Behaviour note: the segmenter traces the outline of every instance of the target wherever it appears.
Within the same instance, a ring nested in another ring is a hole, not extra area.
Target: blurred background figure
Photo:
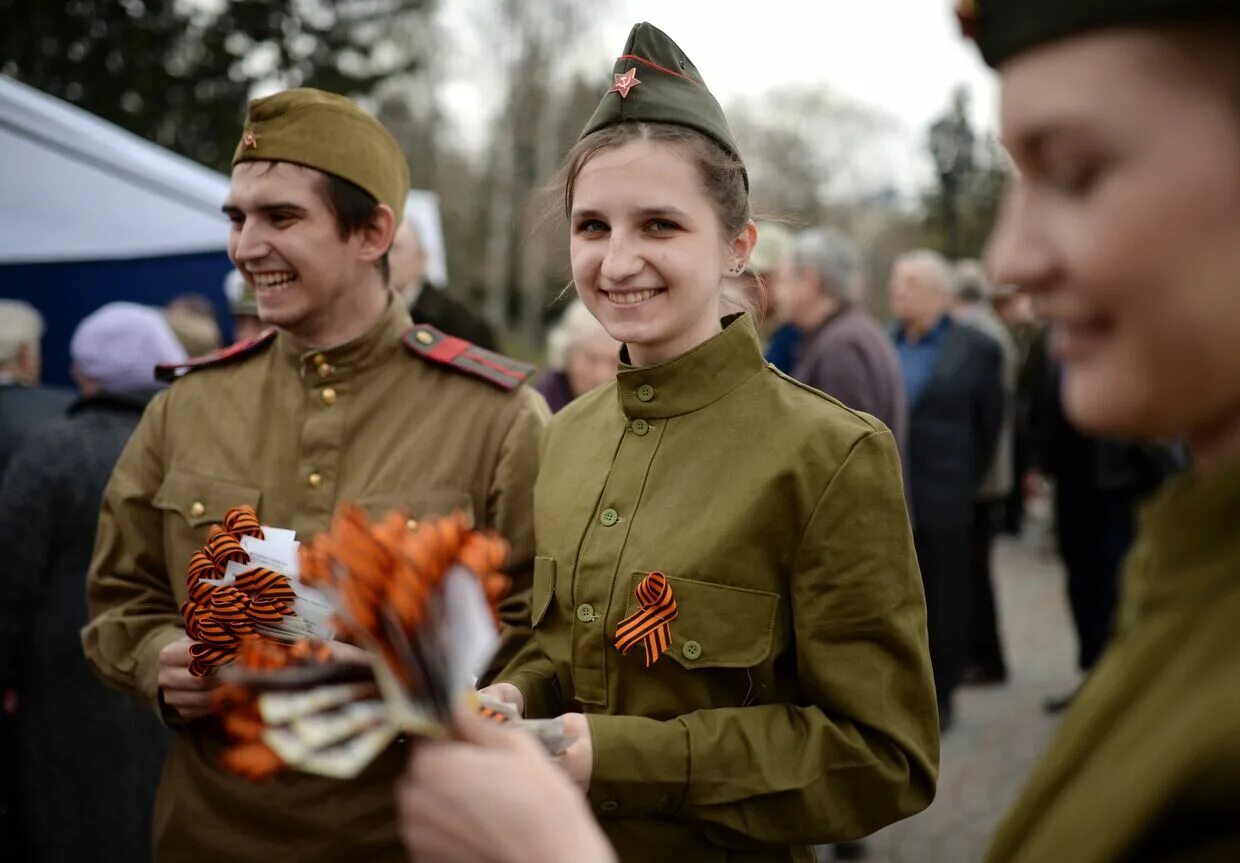
[[[7,464],[26,437],[45,424],[62,415],[72,400],[71,391],[41,385],[41,340],[44,330],[43,318],[29,303],[13,300],[0,300],[0,479],[4,475]],[[18,790],[14,779],[16,751],[13,712],[16,708],[16,693],[5,679],[5,666],[0,663],[0,843],[18,827],[14,812]]]
[[[1026,496],[1029,492],[1027,480],[1031,468],[1035,434],[1032,425],[1033,402],[1044,378],[1049,360],[1041,323],[1035,317],[1030,297],[1008,285],[993,285],[992,306],[1009,333],[1017,353],[1017,371],[1014,410],[1012,458],[1013,470],[1013,486],[1005,504],[1002,525],[1003,532],[1015,536],[1020,536],[1024,521]]]
[[[766,335],[765,355],[768,361],[784,372],[790,374],[795,360],[795,351],[802,334],[793,324],[781,319],[774,298],[782,280],[788,276],[790,255],[793,235],[789,229],[777,222],[760,221],[756,223],[758,230],[758,240],[742,278],[751,286],[750,290],[763,299],[759,306],[769,317],[759,331]]]
[[[211,301],[201,294],[189,293],[176,297],[167,304],[165,312],[168,323],[178,340],[185,349],[187,356],[193,357],[207,354],[222,347],[222,334],[216,319],[216,310]]]
[[[572,299],[560,319],[548,335],[548,369],[535,381],[534,386],[544,397],[554,414],[574,399],[614,378],[618,369],[620,344],[611,338],[579,299]]]
[[[863,294],[859,251],[850,239],[832,228],[818,228],[797,233],[791,242],[788,264],[773,284],[772,295],[779,319],[794,327],[799,334],[791,374],[794,378],[842,401],[846,406],[874,415],[891,430],[902,455],[906,452],[908,405],[899,359],[888,335],[855,299]]]
[[[449,335],[459,337],[490,350],[499,350],[495,332],[488,323],[464,304],[447,294],[446,289],[436,289],[426,282],[426,255],[412,219],[406,218],[398,229],[389,253],[390,273],[389,284],[403,299],[414,322],[430,325]]]
[[[900,256],[893,267],[890,286],[891,309],[896,319],[894,337],[909,400],[908,471],[915,544],[926,592],[930,648],[943,730],[953,722],[953,693],[959,683],[968,651],[970,544],[977,490],[993,459],[1002,420],[1004,404],[1001,351],[993,340],[972,328],[955,322],[948,313],[952,302],[953,271],[947,261],[935,251],[917,250]]]
[[[71,342],[73,376],[82,395],[64,416],[25,441],[14,456],[0,488],[0,547],[6,551],[0,594],[0,683],[17,691],[16,821],[20,832],[18,851],[11,859],[36,863],[85,859],[126,863],[149,858],[150,813],[167,746],[167,732],[147,706],[105,687],[87,668],[78,634],[87,619],[84,586],[103,490],[113,466],[155,389],[153,370],[157,363],[184,361],[186,354],[160,310],[129,303],[112,303],[91,314],[78,325]]]
[[[0,300],[0,477],[13,453],[28,434],[52,418],[59,417],[72,400],[72,393],[66,390],[41,386],[41,340],[44,329],[43,317],[29,303],[13,300]]]
[[[234,269],[225,278],[224,288],[233,325],[233,343],[248,341],[258,336],[265,328],[258,314],[257,299],[240,272]]]
[[[981,263],[974,259],[957,262],[955,270],[955,319],[976,329],[994,341],[1002,356],[1003,410],[998,439],[993,456],[977,491],[970,544],[970,617],[968,655],[961,681],[967,684],[998,684],[1007,681],[1007,668],[1000,636],[992,567],[994,541],[1002,523],[1006,506],[1014,485],[1014,464],[1013,457],[1016,389],[1019,359],[1016,345],[1009,331],[992,306],[992,290]]]
[[[1054,530],[1057,548],[1065,568],[1068,603],[1077,639],[1077,665],[1086,674],[1093,669],[1110,638],[1119,597],[1121,565],[1136,535],[1136,515],[1139,505],[1184,466],[1183,448],[1179,446],[1096,437],[1082,432],[1066,416],[1062,399],[1062,366],[1055,361],[1044,365],[1033,405],[1033,426],[1037,435],[1033,461],[1041,475],[1053,481]],[[1070,705],[1075,692],[1047,700],[1044,705],[1047,713],[1058,713]]]

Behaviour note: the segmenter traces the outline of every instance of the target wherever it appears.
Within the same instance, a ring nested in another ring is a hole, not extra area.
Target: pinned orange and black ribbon
[[[642,609],[620,622],[617,630],[616,647],[623,654],[640,642],[645,648],[645,664],[648,668],[670,647],[671,639],[670,623],[678,616],[677,605],[666,576],[660,572],[652,572],[643,579],[634,591]]]

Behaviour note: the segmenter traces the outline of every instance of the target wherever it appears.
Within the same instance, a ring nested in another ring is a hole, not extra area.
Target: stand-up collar
[[[349,375],[378,364],[394,352],[402,350],[401,337],[411,324],[409,313],[400,300],[389,290],[387,307],[378,322],[365,334],[342,345],[324,349],[308,349],[287,331],[280,330],[277,336],[277,346],[281,353],[306,376],[315,373],[321,378]]]
[[[1195,602],[1206,601],[1219,590],[1235,589],[1235,577],[1240,560],[1240,463],[1207,475],[1186,474],[1175,479],[1145,507],[1140,516],[1140,533],[1131,555],[1125,583],[1125,600],[1133,602],[1139,615],[1163,603],[1183,601]]]
[[[629,418],[660,419],[691,413],[713,403],[766,367],[753,319],[747,315],[734,315],[724,319],[722,332],[671,361],[651,367],[634,367],[628,364],[627,348],[621,352],[621,368],[617,376],[618,396],[622,412]]]

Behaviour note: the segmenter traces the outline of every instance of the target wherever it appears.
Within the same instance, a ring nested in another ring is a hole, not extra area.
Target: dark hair
[[[683,146],[692,155],[707,194],[719,219],[724,240],[731,243],[751,219],[749,192],[744,163],[712,138],[693,129],[681,125],[653,122],[621,122],[600,129],[581,139],[568,153],[563,167],[552,181],[555,188],[563,190],[564,216],[570,217],[575,184],[581,171],[588,160],[602,150],[621,146],[634,140],[650,140]],[[725,288],[725,295],[730,302],[754,314],[758,312],[759,305]],[[765,290],[759,278],[759,293]]]
[[[323,191],[328,205],[334,216],[339,236],[343,239],[347,239],[370,224],[377,214],[379,203],[375,198],[356,184],[332,174],[323,172]],[[390,278],[390,265],[387,249],[376,263],[386,286]]]

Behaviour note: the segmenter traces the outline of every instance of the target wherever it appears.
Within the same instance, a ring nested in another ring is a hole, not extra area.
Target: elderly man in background
[[[498,350],[498,341],[492,327],[480,316],[443,290],[436,289],[426,281],[426,253],[410,214],[406,217],[396,231],[389,254],[390,270],[389,285],[402,299],[413,321],[420,324],[428,324],[448,335],[455,336],[490,350]]]
[[[999,436],[994,455],[977,492],[970,546],[970,641],[962,682],[969,684],[1000,684],[1007,680],[1007,672],[1000,635],[992,571],[993,543],[1004,519],[1006,504],[1014,484],[1015,401],[1019,359],[1018,348],[1008,328],[997,314],[992,304],[994,294],[980,261],[966,260],[956,264],[954,317],[958,321],[973,327],[992,339],[1000,349],[1002,360],[1003,410]]]
[[[27,303],[14,300],[0,300],[0,475],[22,440],[32,431],[50,420],[61,416],[73,399],[69,390],[41,386],[41,340],[44,330],[44,320],[35,308]]]
[[[953,723],[952,695],[960,681],[968,650],[970,545],[977,491],[994,458],[1004,409],[1002,356],[999,346],[985,334],[953,320],[949,313],[952,302],[953,271],[945,259],[935,251],[919,250],[903,254],[893,266],[890,289],[892,311],[897,320],[894,336],[910,406],[907,458],[915,543],[926,593],[930,648],[943,730]]]
[[[873,415],[890,428],[903,455],[907,444],[908,406],[898,357],[889,337],[855,299],[863,294],[859,254],[851,240],[835,229],[817,228],[797,233],[791,243],[787,272],[775,281],[772,293],[777,314],[801,333],[791,373],[794,378],[840,400],[847,406]]]
[[[91,673],[80,650],[79,630],[88,620],[84,587],[104,488],[119,455],[155,390],[154,365],[185,360],[185,353],[160,310],[128,303],[111,303],[82,320],[71,339],[72,373],[82,395],[65,416],[27,439],[14,456],[0,488],[0,544],[6,558],[0,592],[0,683],[17,693],[15,724],[17,758],[11,777],[16,787],[14,820],[20,832],[11,859],[36,863],[85,859],[126,863],[149,859],[150,814],[167,744],[167,731],[145,706],[105,687]]]
[[[579,299],[574,299],[568,306],[557,324],[548,334],[548,367],[535,382],[534,387],[546,400],[552,412],[556,413],[577,397],[614,379],[618,370],[620,344],[609,335]]]

